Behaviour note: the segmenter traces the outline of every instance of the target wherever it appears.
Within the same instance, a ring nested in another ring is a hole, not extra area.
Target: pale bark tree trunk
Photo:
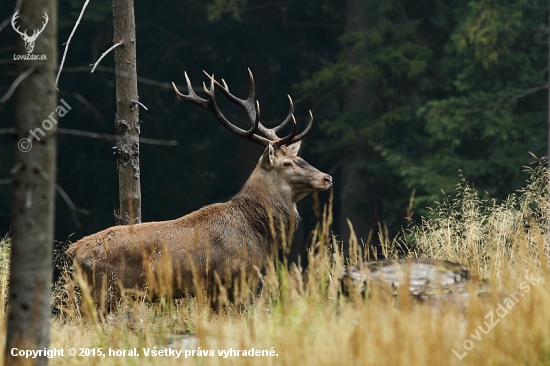
[[[548,110],[548,114],[547,116],[548,120],[547,131],[548,138],[547,139],[547,167],[550,172],[550,34],[549,32],[547,41],[548,43],[548,101],[547,106]],[[547,252],[550,252],[550,201],[548,207],[549,212],[547,212],[547,231],[548,233],[546,239]],[[550,5],[549,3],[548,17],[548,21],[549,21],[547,30],[550,32]],[[550,192],[550,175],[549,177],[548,185],[548,189]]]
[[[117,225],[124,225],[141,222],[141,200],[139,154],[139,137],[140,129],[137,81],[136,52],[136,41],[134,7],[134,0],[113,0],[114,43],[124,42],[123,44],[115,49],[116,91],[116,97],[117,113],[115,119],[116,145],[115,150],[119,179],[119,210],[115,217]]]
[[[11,348],[42,350],[50,345],[50,297],[55,195],[57,110],[58,105],[57,94],[55,87],[55,75],[57,63],[57,0],[27,0],[22,3],[18,24],[23,28],[29,29],[28,34],[32,34],[32,29],[40,29],[46,12],[49,19],[47,25],[36,41],[33,52],[36,56],[46,54],[47,60],[37,61],[16,61],[16,73],[20,75],[31,68],[36,68],[18,87],[15,96],[15,128],[18,141],[29,137],[29,131],[39,128],[45,133],[36,132],[39,139],[33,139],[31,149],[23,153],[30,145],[24,140],[17,145],[21,148],[15,148],[14,159],[12,210],[12,234],[10,280],[8,300],[7,331],[5,358],[5,365],[48,365],[48,360],[45,356],[30,360],[20,357],[11,357]],[[16,54],[27,54],[23,40],[18,35],[16,42]],[[49,118],[50,113],[56,122]]]
[[[367,156],[346,156],[341,168],[340,211],[339,223],[340,239],[348,242],[350,234],[347,218],[351,221],[357,237],[366,241],[371,230],[377,226],[376,208],[374,195],[368,183],[368,178],[361,170],[355,162],[361,159],[368,159]],[[343,108],[345,113],[353,113],[365,109],[369,101],[367,91],[368,84],[366,80],[353,81],[344,88],[344,104]],[[346,7],[346,31],[353,32],[364,30],[367,25],[367,19],[362,0],[347,0]],[[348,63],[353,64],[357,62],[354,48],[350,47],[346,51],[346,56]]]

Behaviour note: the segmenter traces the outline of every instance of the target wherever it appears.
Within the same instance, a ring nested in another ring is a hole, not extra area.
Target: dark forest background
[[[462,175],[482,193],[501,200],[525,184],[524,166],[547,152],[548,70],[548,2],[540,0],[440,0],[214,0],[136,1],[138,89],[141,102],[149,109],[140,111],[142,137],[180,141],[176,147],[141,144],[141,177],[143,221],[160,221],[179,217],[210,203],[228,200],[246,180],[262,151],[256,145],[232,135],[202,108],[177,100],[169,82],[185,85],[184,70],[197,88],[206,80],[201,69],[225,79],[234,94],[244,97],[248,94],[248,67],[254,74],[263,123],[269,127],[282,121],[288,112],[287,93],[294,98],[299,129],[303,129],[310,108],[314,116],[313,132],[305,139],[301,155],[315,167],[334,176],[334,233],[346,241],[349,235],[345,218],[350,218],[358,235],[366,241],[372,231],[375,243],[379,222],[387,226],[391,238],[406,226],[409,203],[414,194],[412,210],[417,219],[434,201],[452,193]],[[71,43],[59,85],[59,94],[73,109],[60,120],[60,127],[114,135],[115,95],[113,53],[107,56],[92,75],[90,66],[113,44],[112,1],[92,0]],[[57,181],[77,206],[89,210],[91,215],[78,215],[82,226],[78,229],[65,202],[58,195],[55,236],[58,241],[74,240],[114,225],[113,211],[118,205],[118,185],[115,158],[110,141],[59,134]],[[15,1],[0,2],[0,21],[9,20],[0,33],[0,95],[4,95],[15,79],[14,42],[18,36],[8,23],[15,9]],[[10,232],[12,154],[16,142],[10,133],[0,133],[0,236]],[[61,52],[85,1],[59,0],[59,48]],[[295,255],[303,252],[309,231],[313,229],[320,213],[311,194],[298,205],[304,220],[296,238]],[[0,131],[14,127],[14,98],[0,105]],[[245,116],[219,93],[219,103],[225,115],[241,126],[246,126]],[[329,192],[319,193],[320,204],[328,202]]]

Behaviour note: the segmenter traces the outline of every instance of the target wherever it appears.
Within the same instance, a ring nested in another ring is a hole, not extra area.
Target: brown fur
[[[175,220],[144,223],[128,226],[115,226],[84,238],[68,247],[68,258],[80,268],[91,290],[93,299],[98,305],[105,301],[111,309],[120,294],[120,288],[142,290],[147,287],[155,294],[170,293],[175,296],[206,290],[214,305],[217,297],[216,286],[220,284],[231,291],[236,289],[235,282],[243,279],[248,285],[257,278],[257,269],[261,269],[269,259],[273,259],[284,238],[289,239],[299,218],[294,203],[315,189],[328,189],[332,183],[332,178],[316,169],[295,155],[299,147],[299,142],[288,147],[273,148],[268,146],[248,180],[238,194],[228,202],[212,204]],[[162,281],[169,282],[168,288],[162,288]],[[284,167],[290,163],[292,167]]]

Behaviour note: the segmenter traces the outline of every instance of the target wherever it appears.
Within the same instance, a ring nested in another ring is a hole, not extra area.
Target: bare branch
[[[64,134],[85,137],[94,138],[104,140],[112,141],[116,141],[116,136],[114,135],[97,133],[91,132],[72,129],[58,128],[57,132],[60,134]],[[163,140],[155,139],[140,137],[139,139],[140,143],[153,145],[168,146],[175,146],[180,143],[176,140]],[[15,128],[5,128],[0,130],[0,135],[5,134],[10,134],[15,135]]]
[[[15,50],[15,45],[11,44],[12,45],[3,46],[5,47],[0,47],[0,53],[7,51],[14,50]]]
[[[101,60],[111,51],[115,49],[117,47],[123,45],[123,42],[121,41],[117,43],[104,52],[96,62],[95,64],[91,64],[90,66],[94,65],[91,71],[92,74],[96,68]]]
[[[136,80],[140,83],[151,85],[171,90],[173,90],[172,84],[167,82],[162,82],[155,80],[138,76]],[[69,67],[65,69],[65,73],[72,72],[87,72],[89,71],[88,67]],[[101,66],[97,66],[96,70],[113,74],[116,74],[115,69]],[[194,86],[192,87],[195,92],[200,92],[204,93],[203,88]],[[177,85],[175,86],[179,89],[187,90],[187,86]],[[124,73],[119,73],[120,76],[125,77],[130,77]]]
[[[58,86],[58,83],[61,72],[62,71],[66,56],[70,42],[78,26],[86,8],[90,0],[86,0],[85,4],[84,4],[80,14],[72,31],[65,45],[65,47],[61,63],[56,77],[56,81],[55,84],[56,90],[59,90],[57,86]]]
[[[0,185],[5,185],[10,184],[14,181],[10,178],[6,178],[8,179],[0,179]]]
[[[94,116],[100,120],[103,121],[105,120],[99,111],[79,93],[73,93],[69,94],[72,95],[87,108],[91,111]]]
[[[132,108],[136,108],[134,107],[138,105],[140,106],[146,110],[147,112],[148,108],[144,106],[141,102],[132,100]]]
[[[113,141],[117,140],[115,135],[97,133],[78,130],[70,129],[59,128],[58,131],[59,133],[77,136],[87,137],[105,140]],[[173,146],[178,145],[178,140],[163,140],[147,138],[140,137],[139,139],[140,143],[155,145],[168,146]]]
[[[80,228],[81,226],[76,213],[81,213],[87,215],[91,214],[89,210],[88,210],[77,207],[70,198],[69,196],[63,188],[47,175],[45,171],[40,167],[36,167],[44,179],[52,185],[53,185],[56,190],[64,200],[69,208],[70,208],[72,217],[75,224],[77,228]]]
[[[0,32],[10,23],[12,16],[10,16],[1,23],[0,24]]]
[[[9,24],[10,24],[12,16],[10,16],[1,23],[0,24],[0,32]],[[17,0],[16,3],[15,7],[15,11],[14,13],[19,11],[21,6],[22,0]]]
[[[19,84],[27,77],[33,72],[35,71],[37,67],[33,66],[18,76],[14,81],[6,93],[1,99],[0,97],[0,104],[2,104],[6,102],[11,96]]]
[[[512,98],[514,101],[518,99],[526,96],[536,92],[540,90],[547,89],[548,89],[549,85],[549,83],[547,83],[547,84],[539,86],[526,89],[519,93],[513,96]]]
[[[139,137],[139,139],[140,143],[152,145],[169,146],[175,146],[179,144],[180,143],[176,140],[163,140],[147,138]]]

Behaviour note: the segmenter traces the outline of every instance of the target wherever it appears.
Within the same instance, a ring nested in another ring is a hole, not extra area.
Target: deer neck
[[[279,181],[272,179],[269,173],[257,166],[238,194],[234,198],[234,200],[252,202],[265,208],[267,212],[271,212],[274,215],[282,215],[288,218],[286,221],[297,224],[299,217],[290,187],[286,187]]]

